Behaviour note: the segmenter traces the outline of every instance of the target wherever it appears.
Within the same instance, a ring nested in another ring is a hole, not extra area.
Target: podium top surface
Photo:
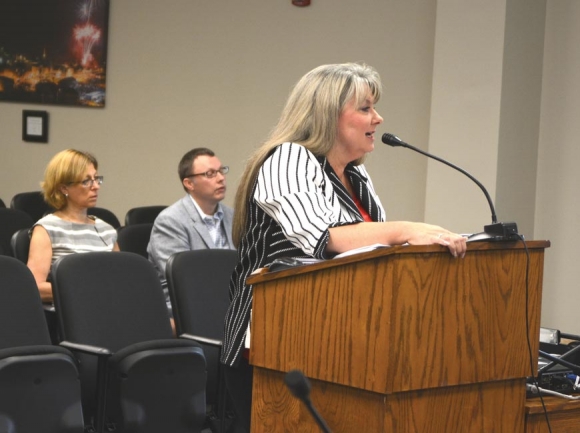
[[[362,253],[349,255],[344,257],[326,260],[311,264],[289,268],[273,272],[270,272],[268,268],[262,268],[257,270],[247,278],[247,284],[254,284],[294,275],[305,273],[314,272],[324,269],[356,262],[359,261],[370,260],[386,256],[392,256],[402,254],[419,254],[442,253],[448,254],[448,249],[439,245],[400,245],[396,246],[389,246]],[[473,252],[486,251],[506,250],[521,249],[544,249],[550,247],[550,241],[546,240],[536,240],[523,242],[519,241],[513,242],[474,242],[468,243],[467,255]]]

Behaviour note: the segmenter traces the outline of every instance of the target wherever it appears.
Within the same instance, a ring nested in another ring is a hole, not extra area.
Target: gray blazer
[[[165,269],[167,261],[172,254],[186,250],[209,249],[214,248],[214,244],[207,228],[190,196],[187,195],[165,209],[158,215],[154,223],[147,249],[149,259],[155,266],[164,288],[166,287]],[[232,238],[233,209],[220,203],[221,208],[224,214],[223,221],[229,247],[235,249]]]

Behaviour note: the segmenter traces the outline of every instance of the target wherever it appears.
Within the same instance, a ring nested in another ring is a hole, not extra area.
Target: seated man
[[[233,209],[220,203],[224,198],[226,190],[226,180],[225,176],[230,169],[226,166],[222,166],[220,161],[210,149],[204,148],[195,148],[185,154],[180,161],[178,168],[179,177],[187,194],[182,198],[161,212],[155,220],[147,250],[149,259],[155,266],[164,289],[168,294],[165,271],[167,261],[172,254],[183,251],[189,250],[219,248],[228,249],[235,249],[232,239],[232,227]],[[167,295],[168,306],[170,300]]]

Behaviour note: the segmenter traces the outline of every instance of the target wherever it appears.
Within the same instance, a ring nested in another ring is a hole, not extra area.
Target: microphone
[[[488,202],[491,212],[491,216],[492,224],[484,226],[484,232],[471,235],[467,239],[476,240],[483,240],[487,239],[494,240],[516,240],[520,239],[516,222],[509,222],[505,223],[497,221],[495,208],[488,192],[484,186],[473,176],[461,168],[443,159],[415,147],[403,141],[398,137],[389,133],[382,134],[382,142],[393,147],[405,147],[443,163],[457,170],[465,175],[478,185],[483,192]]]
[[[285,376],[285,383],[292,394],[303,402],[322,431],[326,433],[331,433],[326,423],[314,407],[310,399],[310,393],[311,387],[310,383],[304,374],[299,370],[290,370]]]

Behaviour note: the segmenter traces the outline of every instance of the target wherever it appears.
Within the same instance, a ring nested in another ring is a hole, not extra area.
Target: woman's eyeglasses
[[[229,171],[229,167],[227,166],[223,166],[216,170],[212,169],[202,173],[193,174],[185,176],[185,178],[193,177],[198,176],[204,176],[207,178],[212,178],[216,177],[219,172],[223,175],[227,174]]]
[[[96,183],[99,185],[103,184],[104,176],[94,176],[96,177],[92,178],[85,179],[81,181],[76,182],[72,182],[69,184],[79,184],[86,188],[90,188]]]

